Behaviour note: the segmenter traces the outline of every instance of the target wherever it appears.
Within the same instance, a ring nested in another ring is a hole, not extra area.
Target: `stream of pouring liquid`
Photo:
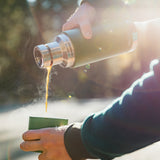
[[[46,83],[46,97],[45,108],[45,112],[47,112],[48,100],[48,91],[49,81],[49,77],[51,70],[52,66],[51,66],[47,68],[47,72]]]

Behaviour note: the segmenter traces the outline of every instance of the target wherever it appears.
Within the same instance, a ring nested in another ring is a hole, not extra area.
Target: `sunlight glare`
[[[31,3],[35,3],[37,1],[35,0],[27,0],[27,2]]]

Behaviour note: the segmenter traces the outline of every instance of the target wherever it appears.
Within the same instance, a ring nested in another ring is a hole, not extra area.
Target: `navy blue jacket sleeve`
[[[87,151],[93,156],[103,159],[111,159],[118,156],[131,152],[144,147],[153,143],[160,140],[160,64],[159,60],[154,60],[151,64],[151,69],[149,73],[144,74],[141,78],[134,82],[132,86],[124,92],[120,98],[119,98],[110,105],[110,109],[106,109],[98,113],[96,113],[88,117],[84,122],[81,128],[81,136],[82,142]]]

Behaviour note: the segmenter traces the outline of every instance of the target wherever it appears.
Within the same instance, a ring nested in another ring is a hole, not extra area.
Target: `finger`
[[[82,34],[85,39],[91,39],[92,37],[92,28],[90,23],[88,22],[84,22],[80,23],[80,29]]]
[[[46,154],[43,153],[39,155],[38,158],[40,160],[46,160]]]
[[[78,25],[75,19],[73,19],[75,18],[71,19],[65,23],[62,27],[62,31],[64,31],[76,28],[78,27]]]
[[[20,144],[20,148],[24,151],[43,151],[42,145],[41,145],[40,141],[26,141]]]
[[[37,140],[41,138],[41,134],[40,130],[30,130],[26,132],[22,135],[23,140],[28,141],[33,140]]]

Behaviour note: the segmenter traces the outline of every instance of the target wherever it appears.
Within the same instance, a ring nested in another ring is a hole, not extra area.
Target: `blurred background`
[[[56,35],[60,33],[62,26],[66,20],[73,12],[79,3],[74,0],[12,0],[0,1],[0,54],[0,104],[5,105],[22,104],[31,102],[36,99],[41,99],[44,97],[45,89],[45,82],[46,70],[40,70],[36,65],[33,58],[33,48],[35,45],[52,41]],[[136,79],[145,72],[149,70],[149,63],[152,59],[157,58],[158,53],[148,53],[141,51],[140,54],[127,54],[93,64],[89,64],[85,66],[75,69],[64,69],[58,66],[54,67],[52,70],[51,80],[49,88],[49,99],[51,100],[69,98],[67,97],[84,98],[105,98],[118,96]],[[139,1],[133,0],[128,1],[124,0],[126,4],[129,4],[129,12],[131,20],[141,21],[159,17],[159,10],[160,2],[153,0],[143,0]]]
[[[0,3],[0,106],[1,120],[12,124],[12,120],[7,118],[13,117],[18,121],[14,123],[13,128],[17,125],[17,129],[23,126],[23,124],[19,125],[20,122],[24,114],[28,115],[28,111],[32,109],[22,109],[22,106],[31,104],[38,102],[44,102],[45,94],[45,85],[46,71],[38,68],[34,62],[33,53],[33,49],[35,45],[52,41],[56,35],[60,33],[62,26],[70,15],[73,13],[79,2],[75,0],[7,0],[3,1],[1,0]],[[145,72],[149,71],[149,64],[151,60],[158,57],[158,53],[150,50],[146,51],[142,50],[131,54],[126,54],[106,60],[74,69],[64,69],[58,66],[53,67],[50,78],[49,93],[49,101],[54,103],[60,100],[74,99],[79,100],[79,103],[71,102],[68,106],[72,105],[78,108],[77,110],[71,109],[76,114],[82,105],[87,104],[95,110],[94,105],[101,106],[103,107],[108,104],[109,100],[115,97],[120,96],[123,91],[131,85],[133,81],[140,77]],[[129,19],[135,21],[142,21],[160,17],[159,6],[160,8],[160,2],[156,0],[124,0],[129,9]],[[93,103],[89,103],[91,99],[106,99],[104,102],[104,100]],[[0,154],[0,160],[7,160],[11,159],[10,156],[5,157]],[[61,102],[55,105],[62,105],[62,110],[56,112],[56,113],[64,111],[64,107]],[[4,140],[0,147],[10,142]],[[6,134],[6,132],[0,131],[1,136]],[[71,122],[75,120],[82,120],[82,118],[72,119]],[[21,129],[17,134],[17,135],[22,133]],[[86,109],[86,114],[91,111]],[[40,105],[36,106],[36,108],[40,109]],[[22,116],[16,119],[16,115]],[[18,156],[12,159],[18,160]],[[9,153],[9,149],[4,147]],[[17,107],[21,110],[16,111]],[[50,113],[54,113],[53,109]],[[19,157],[22,153],[22,152],[19,153]]]

